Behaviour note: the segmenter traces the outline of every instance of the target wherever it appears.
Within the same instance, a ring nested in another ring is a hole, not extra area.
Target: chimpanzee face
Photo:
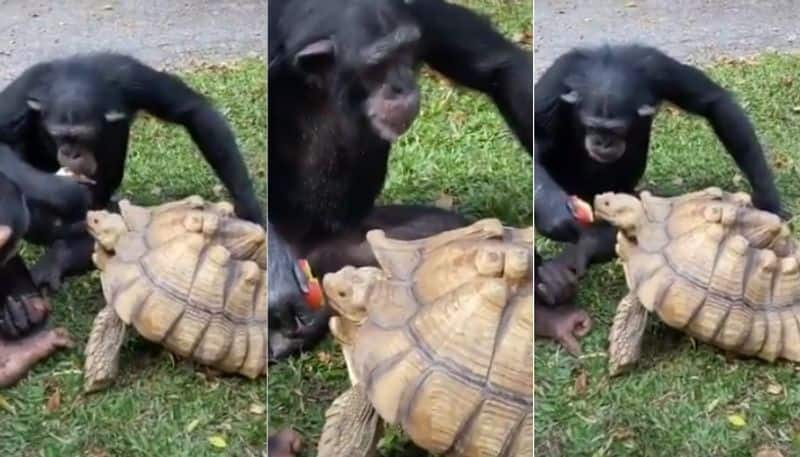
[[[31,109],[39,113],[43,129],[52,138],[57,150],[57,159],[60,166],[68,169],[77,176],[92,177],[97,173],[97,166],[96,152],[101,132],[107,123],[115,123],[127,118],[126,114],[118,110],[103,107],[93,89],[76,81],[66,80],[55,80],[47,91],[29,98],[28,105]]]
[[[647,91],[628,82],[627,76],[602,68],[587,77],[575,78],[568,82],[570,90],[561,96],[561,100],[573,106],[573,118],[584,132],[584,147],[589,157],[600,163],[611,163],[620,159],[625,154],[628,135],[633,125],[641,119],[652,117],[656,111],[654,104],[646,101],[651,98]]]
[[[381,2],[360,4],[344,16],[350,19],[335,36],[310,43],[295,55],[295,66],[305,73],[309,81],[348,107],[355,107],[365,117],[376,134],[384,140],[392,142],[408,130],[420,110],[420,94],[417,82],[417,55],[421,35],[418,27],[408,18],[404,17]]]

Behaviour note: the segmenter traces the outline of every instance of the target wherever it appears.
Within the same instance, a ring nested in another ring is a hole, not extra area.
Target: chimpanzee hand
[[[554,241],[575,243],[581,232],[581,226],[568,206],[568,197],[564,192],[556,191],[547,191],[541,190],[536,193],[534,209],[535,214],[534,221],[538,232],[544,236]]]
[[[0,277],[3,281],[0,285],[0,336],[7,339],[16,339],[26,336],[45,322],[49,314],[50,308],[48,301],[39,293],[34,284],[28,270],[21,257],[15,256],[0,268]]]
[[[234,210],[237,217],[261,225],[263,228],[265,225],[265,220],[264,213],[261,206],[255,198],[245,197],[247,198],[239,198],[234,200]]]
[[[752,195],[752,201],[754,206],[759,209],[770,212],[779,216],[786,221],[791,218],[791,214],[787,211],[783,209],[779,198],[775,192],[754,192]]]
[[[279,236],[272,226],[268,224],[268,272],[269,276],[268,287],[269,338],[268,345],[270,359],[280,359],[301,350],[305,346],[302,336],[295,334],[299,328],[313,321],[314,313],[306,304],[306,295],[309,286],[306,275],[284,241]]]
[[[48,203],[56,214],[67,221],[75,221],[83,219],[90,208],[92,200],[92,195],[89,189],[84,185],[78,183],[72,179],[59,176],[53,176],[52,193],[49,197]]]
[[[24,337],[40,327],[46,320],[49,314],[49,306],[46,301],[42,296],[35,294],[36,295],[16,296],[9,296],[5,298],[5,303],[0,304],[0,335],[5,339],[13,340]]]
[[[577,288],[577,274],[563,262],[547,261],[537,268],[536,273],[536,300],[542,300],[546,305],[553,306],[564,303],[571,300],[575,295]]]

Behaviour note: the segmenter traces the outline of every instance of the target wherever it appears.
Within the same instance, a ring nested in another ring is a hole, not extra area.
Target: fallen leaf
[[[321,363],[325,364],[329,364],[332,358],[331,354],[328,352],[324,351],[321,351],[317,352],[317,358]]]
[[[200,419],[193,419],[186,427],[186,433],[190,433],[197,428],[197,427],[200,423]]]
[[[706,406],[705,411],[707,413],[711,413],[715,407],[719,404],[720,400],[720,398],[717,398],[712,401]]]
[[[530,31],[524,31],[513,36],[513,41],[519,44],[526,45],[531,45],[533,41],[533,33]]]
[[[581,370],[575,380],[574,386],[574,390],[576,395],[581,396],[585,395],[588,387],[588,381],[587,374],[585,370]]]
[[[249,409],[250,413],[257,415],[262,415],[264,414],[266,410],[266,406],[263,404],[258,403],[254,403],[252,404],[251,404]]]
[[[108,452],[101,448],[92,447],[94,448],[90,448],[87,452],[86,457],[110,457]]]
[[[13,415],[17,414],[16,413],[15,409],[7,399],[1,395],[0,396],[0,408],[1,408],[9,413]]]
[[[442,193],[437,199],[434,203],[434,206],[441,209],[450,210],[453,208],[454,202],[454,198],[448,194]]]
[[[626,9],[627,8],[633,8],[637,7],[637,4],[634,2],[629,2],[625,4]]]
[[[612,430],[611,436],[617,441],[623,441],[628,440],[634,437],[635,433],[631,429],[624,427],[619,427]]]
[[[767,392],[772,395],[779,395],[782,393],[783,389],[781,385],[777,384],[769,384],[767,388]]]
[[[225,448],[226,448],[227,444],[225,439],[222,436],[218,435],[213,435],[208,438],[209,443],[213,446],[220,449]]]
[[[760,449],[755,456],[756,457],[783,457],[783,455],[779,450],[772,448],[765,447]]]
[[[729,424],[735,428],[741,428],[745,426],[746,425],[746,421],[744,417],[740,415],[736,414],[732,415],[729,415],[727,419]]]
[[[46,410],[51,413],[55,411],[60,407],[61,401],[61,397],[60,390],[56,387],[49,397],[46,404]]]

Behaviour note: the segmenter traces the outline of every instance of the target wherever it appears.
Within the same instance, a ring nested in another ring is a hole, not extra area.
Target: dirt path
[[[41,60],[81,52],[99,50],[111,50],[129,53],[152,65],[175,67],[192,60],[222,60],[245,55],[264,54],[266,47],[266,0],[146,0],[71,0],[67,2],[11,0],[0,0],[0,83],[5,84],[28,66]]]
[[[792,0],[763,1],[759,0],[650,0],[636,1],[614,0],[536,0],[535,5],[535,62],[537,75],[544,71],[560,54],[577,45],[601,44],[606,41],[613,43],[637,41],[659,47],[677,58],[702,61],[712,56],[736,56],[752,54],[768,50],[800,50],[800,1]]]

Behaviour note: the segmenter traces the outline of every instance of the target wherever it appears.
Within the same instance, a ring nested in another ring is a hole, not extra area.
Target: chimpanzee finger
[[[27,333],[31,326],[31,321],[24,302],[15,297],[8,297],[6,304],[6,308],[9,319],[11,323],[17,330],[20,335]]]
[[[21,300],[26,310],[29,321],[32,326],[37,326],[45,321],[47,318],[51,309],[48,300],[39,295],[28,295],[21,298]]]
[[[582,350],[580,345],[578,341],[574,335],[570,332],[566,332],[557,336],[557,341],[562,345],[567,352],[576,357],[582,354]]]
[[[547,285],[543,283],[539,283],[536,287],[537,287],[537,296],[536,294],[537,299],[540,299],[545,302],[546,305],[554,306],[556,303],[555,297],[550,293],[550,289]]]
[[[544,284],[549,298],[549,303],[553,305],[567,300],[574,294],[577,283],[576,277],[570,269],[554,263],[547,263],[538,269],[538,274],[540,279],[540,283]]]
[[[14,325],[13,319],[9,311],[9,304],[5,303],[0,311],[0,332],[5,338],[12,339],[16,339],[20,337],[20,333],[19,332]]]

